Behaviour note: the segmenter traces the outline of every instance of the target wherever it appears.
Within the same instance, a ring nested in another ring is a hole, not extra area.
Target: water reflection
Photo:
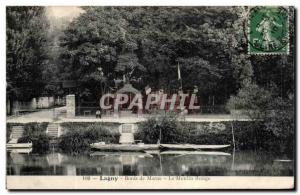
[[[164,151],[166,152],[151,151],[148,153],[122,152],[94,152],[90,154],[83,154],[74,156],[56,152],[44,155],[22,152],[11,151],[7,153],[7,174],[10,175],[98,175],[141,175],[148,176],[152,175],[189,176],[241,176],[245,175],[250,176],[288,176],[293,175],[293,161],[279,160],[285,158],[272,155],[268,153],[260,153],[249,151],[238,152],[234,154],[219,152],[206,152],[196,151],[192,152],[176,151]]]

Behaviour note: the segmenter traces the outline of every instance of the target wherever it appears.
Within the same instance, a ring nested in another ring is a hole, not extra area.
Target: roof
[[[125,84],[125,85],[115,93],[120,94],[128,92],[136,94],[141,94],[139,93],[141,92],[136,89],[130,84]]]

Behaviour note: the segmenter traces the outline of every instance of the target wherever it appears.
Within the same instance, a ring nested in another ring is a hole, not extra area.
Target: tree
[[[19,7],[9,6],[7,9],[7,28],[6,32],[7,38],[7,59],[6,63],[7,69],[7,96],[10,101],[16,100],[27,101],[34,97],[38,96],[42,93],[44,84],[41,72],[45,66],[47,57],[47,53],[45,50],[47,44],[46,39],[46,29],[48,25],[44,8],[36,6],[25,6]]]
[[[268,91],[260,87],[256,84],[252,82],[249,80],[244,80],[243,85],[239,90],[236,96],[232,95],[228,101],[227,106],[228,110],[240,110],[244,113],[240,113],[248,116],[252,119],[263,118],[265,117],[268,111],[268,104],[270,101],[272,96],[271,92]]]
[[[271,84],[276,84],[284,96],[293,90],[293,60],[292,55],[284,56],[249,56],[247,49],[247,21],[250,8],[246,7],[85,7],[85,12],[70,24],[62,39],[62,53],[61,58],[63,66],[61,72],[64,78],[80,81],[80,91],[88,89],[93,92],[95,97],[100,94],[115,86],[113,81],[120,81],[124,75],[131,77],[135,86],[141,90],[147,85],[157,89],[162,87],[166,92],[178,91],[177,64],[180,64],[183,88],[185,90],[192,90],[194,86],[198,88],[202,104],[209,104],[209,96],[215,96],[215,104],[225,104],[231,95],[236,95],[248,82],[271,92]],[[95,80],[93,76],[100,66],[103,71],[104,80],[99,77]],[[87,82],[89,77],[93,78],[94,82]],[[96,87],[102,83],[105,88]]]
[[[43,95],[50,96],[60,96],[64,95],[64,91],[62,88],[62,83],[64,80],[62,74],[61,69],[64,65],[59,57],[63,49],[60,45],[60,38],[63,34],[63,30],[65,30],[72,19],[71,17],[62,17],[58,18],[48,14],[47,17],[49,21],[49,27],[46,31],[47,35],[47,43],[48,43],[46,48],[47,52],[47,63],[43,68],[43,72],[42,73],[45,84]]]
[[[127,81],[134,81],[138,82],[141,78],[140,74],[133,74],[137,72],[142,73],[145,71],[145,67],[139,63],[138,59],[136,55],[131,53],[126,53],[128,54],[123,54],[119,56],[116,67],[115,66],[115,71],[119,73],[122,73]]]
[[[125,29],[126,21],[123,20],[119,12],[115,8],[101,7],[87,7],[82,15],[71,23],[68,28],[64,31],[64,35],[61,39],[61,45],[63,49],[60,59],[64,65],[61,70],[63,74],[64,79],[76,80],[80,85],[80,91],[90,91],[92,96],[95,99],[99,99],[102,94],[108,91],[109,87],[113,87],[114,85],[113,81],[116,76],[114,70],[118,60],[118,56],[124,46],[124,40],[123,38],[124,34],[123,29]]]

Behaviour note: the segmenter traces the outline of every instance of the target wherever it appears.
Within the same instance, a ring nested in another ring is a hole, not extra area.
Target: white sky
[[[50,7],[46,7],[47,12],[48,16],[52,16],[58,18],[64,17],[73,18],[79,16],[83,11],[80,7],[74,6],[48,6]]]

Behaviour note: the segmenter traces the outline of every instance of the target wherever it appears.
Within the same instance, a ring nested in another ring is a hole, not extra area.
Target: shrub
[[[177,115],[175,114],[168,114],[166,115],[160,115],[149,118],[148,120],[139,124],[139,129],[136,133],[135,135],[135,139],[138,139],[143,140],[144,143],[151,144],[155,144],[160,138],[160,132],[161,134],[161,138],[160,142],[163,143],[167,144],[172,143],[172,144],[179,143],[186,143],[188,139],[188,132],[187,127],[185,127],[182,123],[177,120]]]
[[[232,140],[232,138],[230,128],[228,123],[213,123],[216,124],[223,124],[225,129],[220,129],[216,127],[211,127],[211,123],[207,122],[204,123],[199,124],[194,124],[192,127],[190,124],[190,127],[188,143],[195,144],[205,145],[206,144],[231,144]],[[197,128],[197,126],[199,126],[202,128]]]
[[[45,153],[49,150],[50,146],[50,137],[46,134],[46,130],[48,123],[29,123],[24,126],[24,132],[23,137],[22,137],[18,139],[18,143],[25,143],[32,142],[33,148],[33,152],[36,153]]]
[[[29,123],[24,126],[24,137],[28,136],[29,137],[37,137],[41,134],[46,134],[46,130],[48,125],[48,123]]]
[[[239,121],[216,123],[201,123],[179,122],[176,117],[167,115],[168,116],[163,116],[153,117],[144,122],[139,125],[139,129],[136,133],[135,138],[143,140],[144,143],[155,144],[159,138],[159,131],[162,131],[162,138],[161,143],[168,143],[172,144],[179,143],[183,143],[207,145],[222,144],[229,144],[233,146],[232,129],[231,130],[233,124],[235,138],[236,150],[254,150],[279,151],[280,146],[277,144],[279,139],[273,132],[267,131],[264,127],[264,121]]]
[[[294,97],[284,99],[282,98],[275,98],[269,103],[269,107],[270,113],[265,117],[264,122],[264,129],[270,133],[274,134],[275,135],[277,140],[277,144],[282,146],[280,149],[282,150],[293,151],[294,147],[295,125],[295,118],[294,101]]]
[[[38,123],[32,122],[34,123],[19,124],[21,123],[7,123],[7,131],[6,135],[7,141],[8,142],[10,138],[11,132],[13,126],[17,126],[21,125],[24,126],[24,132],[23,137],[30,137],[28,138],[36,137],[36,135],[38,135],[43,132],[46,133],[46,130],[48,123],[44,122],[42,123]]]
[[[253,83],[249,82],[250,83],[245,83],[243,87],[239,90],[237,95],[235,96],[231,96],[228,102],[227,103],[226,108],[229,110],[237,109],[240,110],[244,110],[246,115],[247,115],[251,118],[260,118],[265,115],[266,108],[271,98],[271,93],[268,91],[264,89]]]
[[[33,137],[25,136],[19,139],[18,142],[19,143],[25,143],[32,142],[33,148],[33,152],[36,153],[45,153],[49,151],[50,147],[50,137],[45,134],[46,133],[42,133]]]
[[[102,141],[106,143],[118,143],[120,135],[119,133],[114,133],[105,128],[100,124],[89,124],[88,126],[78,125],[79,128],[73,129],[69,129],[65,134],[60,137],[59,142],[59,146],[63,151],[68,152],[76,153],[84,151],[89,149],[90,147],[89,146],[91,143],[100,142]],[[70,125],[74,127],[76,126],[72,125]]]

